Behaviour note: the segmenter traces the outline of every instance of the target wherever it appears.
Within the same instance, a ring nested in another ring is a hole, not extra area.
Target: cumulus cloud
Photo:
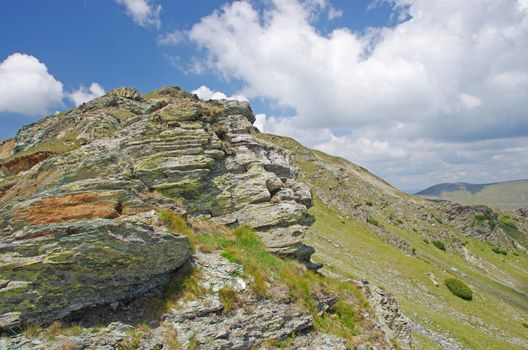
[[[76,90],[68,94],[68,98],[77,106],[88,101],[105,94],[105,91],[103,87],[97,83],[93,82],[88,88],[82,85]]]
[[[64,91],[62,83],[49,73],[46,65],[33,56],[21,53],[14,53],[6,58],[0,65],[0,112],[10,112],[33,116],[40,115],[45,115],[55,108],[64,106],[64,100],[68,99],[77,105],[102,95],[106,92],[99,84],[94,82],[88,87],[81,85],[78,89],[71,92]]]
[[[131,17],[136,24],[145,27],[153,26],[159,29],[161,26],[160,13],[163,6],[154,4],[149,0],[116,0],[117,3],[125,6],[127,15]]]
[[[216,100],[223,99],[232,100],[249,101],[247,97],[243,95],[239,94],[228,96],[222,92],[212,90],[207,87],[203,85],[197,89],[193,90],[192,93],[197,95],[200,99],[207,100]]]
[[[246,1],[233,2],[203,18],[192,27],[188,37],[209,54],[203,63],[223,76],[231,76],[246,83],[242,93],[249,97],[263,97],[280,106],[295,109],[295,118],[265,118],[264,129],[282,126],[278,133],[293,133],[312,146],[337,153],[372,168],[381,169],[380,174],[401,185],[403,175],[421,184],[430,183],[430,173],[435,172],[449,181],[451,174],[469,174],[476,180],[485,180],[485,176],[500,178],[503,164],[486,164],[491,156],[506,153],[513,159],[508,145],[526,142],[528,131],[528,12],[525,0],[469,1],[383,0],[392,4],[399,22],[392,27],[370,28],[361,33],[345,28],[336,28],[327,35],[318,31],[313,19],[332,4],[323,0],[274,0],[271,5],[259,10]],[[458,150],[464,156],[455,164],[446,156]],[[516,162],[515,169],[528,174],[528,164]],[[468,161],[473,158],[479,159],[480,169]],[[345,136],[336,136],[336,129],[348,131]],[[386,167],[377,166],[381,161]]]
[[[50,74],[45,64],[41,63],[36,57],[30,55],[19,53],[14,53],[6,58],[0,65],[0,112],[12,112],[30,115],[44,114],[52,107],[61,104],[63,97],[63,85]]]

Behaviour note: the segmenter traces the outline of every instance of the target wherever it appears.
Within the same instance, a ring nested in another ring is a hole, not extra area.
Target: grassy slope
[[[387,230],[405,239],[416,251],[416,256],[412,256],[384,242],[375,234],[371,225],[345,217],[326,205],[319,199],[311,210],[317,221],[307,236],[307,243],[317,248],[316,258],[325,263],[326,268],[353,278],[366,278],[372,283],[384,286],[394,294],[408,316],[413,320],[437,332],[451,337],[471,349],[522,349],[503,338],[516,338],[527,341],[527,330],[522,323],[527,322],[528,306],[528,276],[526,269],[528,258],[526,254],[502,256],[492,252],[488,243],[466,238],[466,246],[472,254],[494,265],[502,277],[514,281],[520,292],[498,282],[467,262],[461,255],[449,250],[444,252],[423,241],[420,235],[412,231],[407,231],[379,218],[379,222]],[[314,176],[320,168],[312,162],[306,162],[304,157],[295,156],[295,160],[301,171],[301,180],[323,192],[326,186],[336,186],[327,178]],[[326,162],[342,163],[342,159],[307,150],[291,139],[260,135],[259,137],[293,150],[297,154],[308,154]],[[443,284],[444,279],[453,276],[464,279],[474,290],[474,301],[468,302],[453,296]],[[371,192],[364,194],[370,198],[375,197],[372,191],[386,191],[387,184],[359,169],[356,175],[372,184]],[[432,348],[428,339],[416,337],[419,348]],[[442,285],[436,288],[426,274],[432,272]],[[404,200],[414,203],[413,197],[401,195]],[[401,196],[395,189],[389,187],[390,194]],[[445,229],[455,231],[446,225]]]
[[[430,198],[448,200],[466,205],[483,204],[505,209],[511,209],[523,207],[528,207],[528,180],[519,180],[486,185],[481,191],[473,193],[464,189],[460,189],[455,191],[445,190],[435,191],[435,193],[424,193],[423,196]]]

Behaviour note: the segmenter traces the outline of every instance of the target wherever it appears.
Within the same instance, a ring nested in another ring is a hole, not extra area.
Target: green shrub
[[[368,223],[375,226],[379,227],[381,226],[379,222],[376,219],[369,217],[367,220]]]
[[[446,248],[445,243],[439,240],[433,240],[432,242],[435,247],[441,250],[446,251]]]
[[[373,206],[373,202],[371,201],[367,201],[366,204],[367,206],[372,207]]]
[[[462,281],[458,279],[454,278],[449,278],[445,280],[445,284],[452,294],[461,298],[468,301],[472,300],[472,291],[470,287]]]
[[[492,251],[497,254],[505,255],[506,256],[508,254],[507,251],[497,246],[493,246],[495,247],[492,247]]]
[[[481,226],[483,226],[486,221],[488,222],[489,226],[493,229],[495,228],[497,223],[496,222],[494,217],[493,216],[492,212],[486,211],[483,212],[475,215],[475,221],[476,225]]]

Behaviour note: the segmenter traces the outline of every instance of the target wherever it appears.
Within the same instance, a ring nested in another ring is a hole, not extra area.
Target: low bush
[[[369,217],[367,220],[368,223],[375,226],[379,227],[381,226],[379,222],[376,219]]]
[[[461,298],[465,300],[471,301],[472,299],[472,291],[470,287],[462,281],[458,279],[454,278],[449,278],[445,280],[445,284],[452,294]]]
[[[439,240],[433,240],[432,242],[435,247],[441,250],[446,251],[446,248],[445,243]]]
[[[493,246],[495,247],[492,247],[492,251],[497,254],[500,254],[505,256],[509,253],[507,251],[497,246]]]

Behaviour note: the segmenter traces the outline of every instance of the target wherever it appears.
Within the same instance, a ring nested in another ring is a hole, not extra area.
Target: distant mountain
[[[416,193],[416,195],[427,197],[433,199],[438,199],[447,200],[466,205],[483,204],[506,209],[519,208],[524,208],[528,207],[528,179],[521,180],[483,184],[472,184],[460,182],[456,183],[444,183],[435,185]]]

